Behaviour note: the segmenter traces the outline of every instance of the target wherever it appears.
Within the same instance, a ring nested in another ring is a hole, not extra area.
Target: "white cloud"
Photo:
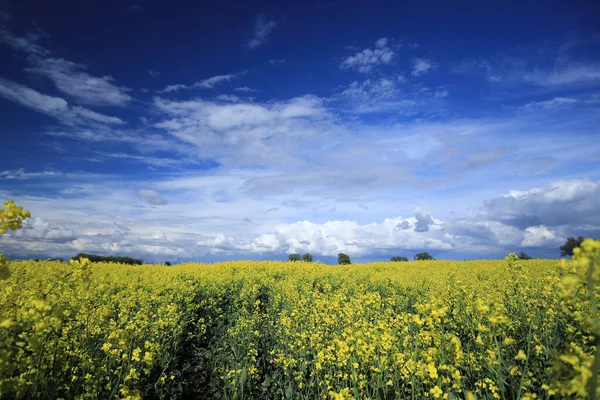
[[[117,117],[104,115],[81,107],[73,107],[72,110],[77,114],[87,119],[102,123],[109,124],[125,124],[124,121]]]
[[[286,60],[284,59],[271,59],[270,58],[269,63],[274,66],[278,66],[284,64],[285,64]]]
[[[581,88],[587,85],[595,85],[600,83],[600,63],[579,60],[577,55],[569,53],[568,48],[552,48],[547,46],[531,48],[526,47],[504,53],[495,57],[481,58],[463,61],[454,68],[454,72],[466,74],[481,73],[492,85],[504,88],[517,88],[522,92],[531,91],[533,85],[538,91],[541,87],[546,90],[559,92],[569,88]]]
[[[415,76],[420,76],[427,73],[431,69],[435,68],[436,65],[430,60],[423,58],[414,58],[413,61],[413,66],[412,75]]]
[[[28,56],[28,60],[31,65],[26,71],[50,79],[55,85],[58,90],[74,98],[82,103],[92,105],[101,105],[124,106],[128,104],[132,97],[127,94],[131,89],[115,85],[112,77],[108,76],[96,77],[85,72],[86,66],[59,58],[51,57],[51,52],[37,44],[40,35],[33,34],[23,37],[14,36],[7,29],[0,29],[0,40],[6,43],[15,49],[23,52]]]
[[[25,221],[22,229],[10,232],[10,236],[16,240],[21,241],[32,241],[46,243],[51,246],[55,243],[61,243],[70,242],[76,239],[76,235],[72,229],[58,227],[53,225],[45,219],[37,217],[33,217]]]
[[[243,100],[239,97],[234,95],[229,95],[223,94],[215,97],[218,100],[228,102],[237,103],[242,101]]]
[[[0,180],[26,180],[31,179],[42,178],[55,177],[61,175],[54,171],[29,172],[27,172],[22,168],[12,170],[8,170],[0,171]]]
[[[551,86],[560,86],[576,84],[582,84],[596,82],[600,82],[600,64],[569,64],[563,67],[559,67],[546,74],[534,73],[530,75],[524,77],[540,85]]]
[[[80,123],[91,120],[105,124],[124,124],[125,122],[116,117],[104,115],[78,106],[73,107],[69,107],[68,102],[61,98],[46,95],[30,88],[11,81],[0,78],[0,96],[21,105],[53,117],[65,124],[70,125]]]
[[[157,92],[160,93],[164,93],[175,92],[184,89],[186,90],[200,88],[210,89],[220,83],[229,82],[233,79],[240,76],[245,74],[247,72],[243,71],[238,73],[233,74],[219,75],[211,77],[195,83],[191,85],[180,84],[170,85]]]
[[[256,89],[253,89],[246,86],[242,87],[236,87],[234,90],[236,91],[243,92],[247,93],[257,91]]]
[[[395,55],[395,53],[391,48],[387,46],[387,38],[380,38],[375,43],[375,49],[367,48],[348,57],[342,61],[340,68],[345,69],[353,69],[363,73],[371,72],[374,68],[380,65],[385,65],[390,63]]]
[[[114,85],[114,80],[111,76],[95,77],[85,72],[86,67],[82,65],[59,58],[44,58],[42,59],[35,59],[33,68],[27,68],[27,71],[37,75],[43,76],[53,81],[58,90],[76,99],[82,103],[91,105],[108,106],[126,106],[131,100],[131,96],[126,93],[131,89]]]
[[[221,162],[238,164],[247,162],[270,163],[276,160],[282,162],[287,161],[278,157],[268,149],[272,146],[294,147],[293,138],[300,138],[316,134],[315,124],[328,117],[320,99],[314,96],[303,96],[286,101],[262,104],[250,103],[219,103],[201,100],[187,101],[171,101],[161,98],[154,99],[157,108],[167,118],[155,124],[155,126],[186,142],[196,145],[201,152],[201,156],[211,157]]]
[[[351,112],[363,113],[386,112],[392,110],[399,113],[408,112],[418,104],[417,98],[401,92],[396,81],[392,79],[384,78],[379,79],[368,79],[361,82],[356,81],[347,86],[343,87],[339,93],[335,96],[336,100],[347,103],[344,108],[350,107]]]
[[[36,56],[45,56],[49,55],[49,51],[36,43],[40,39],[40,35],[36,33],[31,33],[23,37],[19,37],[15,36],[10,32],[6,29],[0,27],[0,43],[5,43],[15,49]]]
[[[529,102],[521,108],[525,111],[534,111],[541,110],[558,109],[570,106],[578,102],[576,99],[567,97],[555,97],[551,99],[543,101],[537,101]]]
[[[138,191],[138,196],[145,199],[151,204],[156,206],[160,206],[167,205],[168,201],[162,197],[161,197],[159,193],[155,191],[146,189],[142,189]]]
[[[554,233],[550,231],[547,227],[543,226],[536,226],[534,227],[530,227],[525,230],[524,238],[520,245],[527,247],[539,247],[547,245],[557,245],[557,246],[561,243],[561,239],[557,239]]]
[[[36,110],[43,113],[55,116],[60,112],[64,112],[68,110],[68,103],[64,99],[45,95],[27,87],[5,79],[0,78],[0,96],[29,108]]]
[[[266,43],[271,32],[276,28],[277,24],[273,21],[268,21],[264,15],[259,15],[254,24],[253,38],[248,41],[246,45],[248,48],[253,49],[262,45]]]

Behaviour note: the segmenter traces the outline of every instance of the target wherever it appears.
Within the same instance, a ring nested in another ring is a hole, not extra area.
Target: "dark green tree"
[[[302,260],[306,262],[311,262],[313,261],[313,257],[310,253],[306,253],[302,255]]]
[[[518,259],[525,260],[530,260],[533,258],[525,253],[526,252],[521,251],[518,257],[520,258]]]
[[[580,246],[584,239],[584,237],[580,236],[576,239],[573,237],[568,237],[567,240],[564,245],[560,246],[561,253],[561,257],[569,256],[573,256],[573,250],[578,247],[580,247]]]
[[[435,260],[435,258],[427,252],[421,252],[423,253],[419,253],[415,254],[414,259],[415,260]]]
[[[106,256],[96,255],[84,253],[80,253],[71,259],[75,260],[79,260],[83,258],[87,258],[92,262],[109,262],[125,264],[134,265],[142,265],[144,260],[129,257],[117,256]]]
[[[410,260],[406,257],[400,256],[393,256],[392,258],[391,256],[390,262],[407,262]]]
[[[168,261],[167,261],[163,264],[166,266],[171,266],[171,263]]]
[[[350,256],[344,253],[339,253],[338,256],[338,264],[341,265],[350,265],[351,263],[351,261]]]
[[[290,254],[288,257],[290,262],[291,261],[300,261],[301,259],[301,255],[297,253],[293,253],[295,254]]]

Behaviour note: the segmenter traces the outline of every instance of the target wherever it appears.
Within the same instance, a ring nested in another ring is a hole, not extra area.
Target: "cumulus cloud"
[[[340,65],[340,68],[345,69],[352,69],[364,73],[368,73],[378,66],[383,65],[390,64],[396,53],[388,45],[388,38],[380,38],[375,43],[374,48],[367,48],[344,59]]]
[[[72,229],[67,229],[52,225],[50,222],[42,218],[34,217],[27,220],[23,223],[23,228],[15,231],[10,231],[9,235],[15,239],[25,241],[34,241],[50,243],[63,243],[70,242],[76,239],[76,236]]]
[[[271,33],[277,26],[276,22],[267,20],[264,15],[259,15],[255,21],[254,25],[253,36],[246,44],[247,48],[253,49],[258,47],[268,42],[268,38]]]
[[[539,247],[547,245],[554,245],[558,246],[562,240],[557,238],[554,232],[550,231],[547,227],[543,226],[535,226],[533,227],[528,227],[525,231],[523,240],[521,243],[522,246],[527,247]]]

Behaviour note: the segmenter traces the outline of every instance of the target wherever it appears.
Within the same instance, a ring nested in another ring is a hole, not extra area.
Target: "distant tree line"
[[[109,262],[125,264],[134,265],[142,265],[144,260],[129,257],[119,256],[106,256],[96,255],[84,253],[80,253],[71,259],[75,260],[79,260],[83,258],[87,258],[92,262]]]

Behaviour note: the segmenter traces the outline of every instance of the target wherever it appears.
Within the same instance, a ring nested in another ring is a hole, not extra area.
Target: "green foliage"
[[[393,256],[392,258],[391,256],[390,262],[407,262],[410,260],[406,257],[400,256]]]
[[[310,253],[306,253],[302,255],[302,260],[306,262],[311,262],[313,261],[313,257]]]
[[[533,259],[533,258],[525,253],[526,252],[521,251],[518,257],[519,259],[524,260],[529,260]]]
[[[290,262],[291,261],[300,261],[301,259],[301,255],[297,253],[293,253],[295,254],[290,254],[288,257]]]
[[[163,264],[166,266],[171,266],[171,263],[168,261],[167,261]]]
[[[435,260],[435,258],[427,252],[421,252],[423,253],[419,253],[415,254],[414,259],[415,260],[420,260],[418,261],[425,260]]]
[[[561,257],[569,256],[573,256],[574,254],[574,249],[580,247],[582,242],[584,241],[584,237],[580,236],[579,235],[577,239],[573,237],[568,237],[567,240],[564,245],[560,246],[561,253]]]
[[[350,256],[344,253],[339,253],[338,256],[338,264],[341,265],[350,265],[351,263],[351,261]]]
[[[137,259],[129,257],[119,256],[105,256],[82,253],[80,253],[71,259],[78,261],[85,258],[89,259],[90,262],[109,262],[125,264],[132,265],[143,265],[143,259]]]

